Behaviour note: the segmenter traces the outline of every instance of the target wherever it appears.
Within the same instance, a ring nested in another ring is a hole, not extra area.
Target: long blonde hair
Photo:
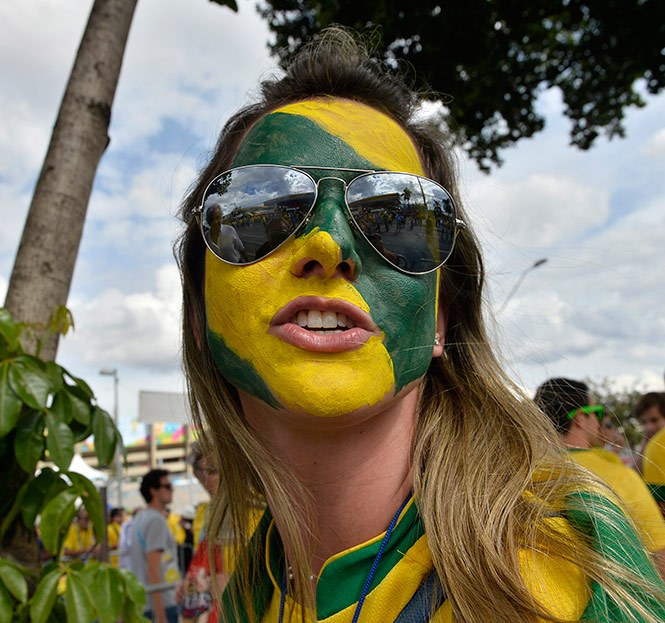
[[[597,490],[601,485],[565,460],[549,420],[506,377],[489,346],[482,315],[483,267],[478,245],[470,229],[461,233],[454,251],[441,273],[441,301],[448,318],[444,356],[432,362],[423,382],[414,445],[414,493],[426,531],[435,569],[452,604],[454,620],[472,623],[558,620],[533,599],[520,570],[519,551],[529,547],[569,561],[574,550],[574,562],[627,612],[628,620],[658,621],[625,586],[634,586],[662,597],[655,583],[598,554],[587,539],[571,540],[548,525],[547,516],[571,510],[570,493],[579,490]],[[341,29],[329,29],[300,53],[281,78],[261,83],[262,100],[232,116],[224,129],[212,157],[187,196],[180,215],[187,226],[176,249],[183,280],[183,352],[193,416],[204,435],[205,450],[222,474],[223,484],[213,502],[208,535],[220,535],[224,524],[233,538],[236,577],[228,589],[233,613],[221,621],[232,621],[242,609],[250,622],[257,620],[253,595],[265,554],[251,544],[249,518],[258,496],[269,500],[272,513],[280,518],[280,535],[294,573],[290,591],[298,603],[311,607],[316,604],[310,581],[310,541],[315,528],[312,503],[295,475],[276,457],[244,418],[236,389],[225,380],[213,360],[204,335],[206,326],[203,285],[205,248],[193,213],[208,182],[228,167],[248,129],[269,111],[284,104],[320,95],[329,95],[359,100],[391,116],[406,129],[420,153],[427,176],[445,185],[460,206],[449,140],[433,128],[412,120],[420,99],[383,68],[353,36]],[[621,521],[609,513],[604,519],[608,526]]]

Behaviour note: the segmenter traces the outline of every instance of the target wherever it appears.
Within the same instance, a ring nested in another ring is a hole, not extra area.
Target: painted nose
[[[356,280],[361,270],[361,261],[356,248],[357,241],[347,217],[343,185],[338,181],[326,180],[319,186],[319,194],[312,218],[303,237],[304,244],[292,261],[291,272],[297,276],[307,278],[314,276],[325,278],[339,277],[352,281]]]

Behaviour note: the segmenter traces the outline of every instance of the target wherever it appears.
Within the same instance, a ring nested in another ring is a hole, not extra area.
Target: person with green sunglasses
[[[603,480],[616,494],[631,514],[660,571],[661,575],[665,576],[665,521],[645,482],[636,471],[624,465],[618,457],[602,448],[601,423],[604,417],[603,405],[594,404],[595,400],[586,383],[564,378],[552,378],[542,384],[536,392],[534,401],[553,422],[571,459]]]

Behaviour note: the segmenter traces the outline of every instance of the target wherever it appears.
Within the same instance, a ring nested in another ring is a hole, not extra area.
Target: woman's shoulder
[[[542,547],[525,547],[520,553],[520,564],[525,583],[534,597],[553,614],[564,620],[588,620],[600,623],[617,623],[630,620],[625,612],[626,605],[634,613],[636,621],[647,620],[640,616],[641,607],[657,616],[659,620],[665,620],[665,608],[662,601],[654,597],[654,590],[664,590],[662,582],[630,520],[616,499],[601,490],[578,490],[568,494],[562,510],[544,519],[559,545],[556,554]],[[608,564],[605,578],[590,578],[585,570],[589,556],[603,559]],[[620,607],[604,588],[608,582],[620,584],[628,597]]]

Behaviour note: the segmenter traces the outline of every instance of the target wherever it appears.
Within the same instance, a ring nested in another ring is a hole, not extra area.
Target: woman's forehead
[[[402,171],[423,175],[423,169],[416,148],[405,130],[389,116],[365,104],[347,99],[327,97],[301,101],[274,110],[255,124],[241,145],[232,165],[270,163],[332,166]]]

